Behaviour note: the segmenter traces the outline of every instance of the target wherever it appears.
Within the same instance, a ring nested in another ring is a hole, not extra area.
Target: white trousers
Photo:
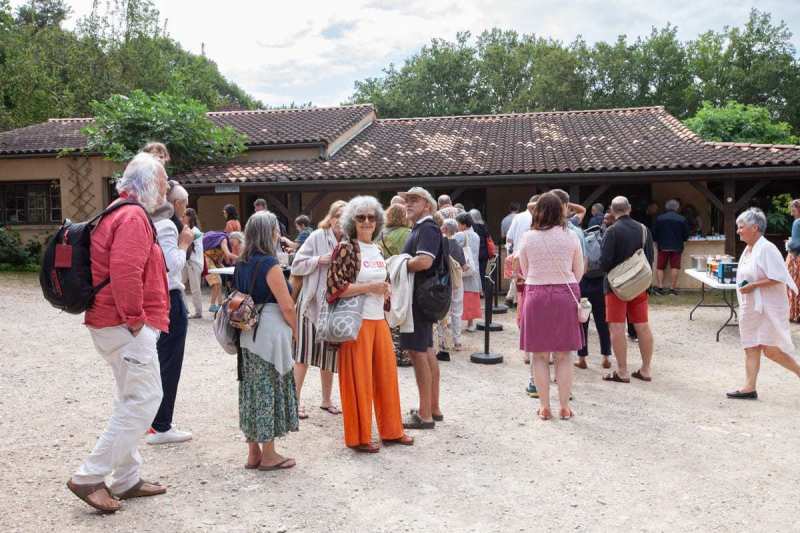
[[[74,474],[72,480],[77,484],[96,484],[104,481],[107,476],[111,476],[109,487],[113,493],[121,493],[133,487],[140,480],[139,471],[142,461],[136,445],[150,426],[159,408],[162,397],[162,388],[156,342],[160,333],[149,326],[144,326],[137,336],[133,336],[124,325],[105,328],[89,328],[96,349],[111,367],[115,383],[112,413],[106,428],[89,456]]]
[[[453,344],[460,344],[460,339],[462,327],[462,322],[461,317],[463,313],[463,287],[452,290],[451,297],[451,304],[448,317],[444,319],[436,324],[436,330],[441,350],[447,351],[451,347],[448,343],[448,333]]]
[[[187,285],[187,281],[191,292],[192,302],[194,307],[195,315],[201,315],[203,308],[201,286],[201,280],[203,268],[202,265],[199,266],[191,262],[187,262],[183,272],[183,281],[184,285]],[[189,307],[188,297],[186,292],[184,292],[184,298],[186,302],[187,311]]]

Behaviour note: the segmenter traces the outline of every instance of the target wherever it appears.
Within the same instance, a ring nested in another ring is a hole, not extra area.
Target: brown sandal
[[[615,371],[611,373],[604,375],[602,378],[603,381],[606,381],[622,383],[630,383],[630,378],[624,378],[620,377],[618,373]]]
[[[370,443],[368,444],[363,444],[356,446],[350,446],[355,451],[361,453],[378,453],[381,447],[374,443]]]
[[[641,374],[641,370],[637,370],[631,374],[632,377],[646,382],[651,382],[652,378],[651,377],[647,377]]]
[[[140,479],[133,487],[122,493],[116,496],[121,500],[125,500],[135,498],[157,496],[166,493],[167,488],[156,482],[150,482]],[[142,488],[146,485],[149,485],[155,487],[151,489]]]
[[[398,439],[384,440],[382,442],[389,445],[394,444],[408,446],[412,446],[414,443],[414,438],[408,435],[404,435]]]
[[[104,482],[93,484],[76,484],[70,479],[66,484],[70,491],[87,504],[97,510],[103,513],[113,513],[121,509],[121,505],[116,500]],[[89,496],[99,491],[104,491],[115,501],[116,505],[112,506],[104,506],[96,503],[90,500]]]

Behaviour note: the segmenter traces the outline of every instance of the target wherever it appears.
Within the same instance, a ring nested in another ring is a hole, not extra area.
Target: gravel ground
[[[343,446],[341,419],[319,411],[319,373],[310,370],[303,398],[310,415],[299,431],[279,441],[279,449],[297,458],[298,466],[286,472],[262,473],[243,470],[246,450],[238,425],[235,359],[216,347],[209,320],[192,321],[176,411],[176,425],[194,432],[192,443],[154,448],[142,444],[145,476],[169,485],[167,496],[130,502],[115,516],[99,516],[69,493],[63,483],[91,449],[111,410],[111,374],[94,350],[80,317],[57,313],[43,301],[34,276],[1,275],[0,286],[0,333],[2,337],[0,381],[0,531],[438,531],[621,530],[800,531],[800,515],[797,511],[800,437],[800,381],[771,362],[762,364],[759,402],[726,401],[723,393],[742,384],[743,356],[735,329],[728,329],[717,344],[713,333],[724,318],[724,309],[702,309],[690,323],[686,296],[676,305],[655,305],[651,318],[657,340],[653,383],[603,384],[598,357],[590,358],[590,369],[575,372],[575,420],[543,422],[535,418],[535,403],[523,393],[528,371],[517,350],[512,315],[498,316],[506,331],[492,334],[492,349],[506,355],[503,365],[482,366],[469,363],[468,354],[482,346],[483,333],[466,334],[468,349],[441,366],[444,421],[433,431],[415,433],[416,446],[384,448],[378,455],[357,455]],[[399,375],[404,410],[415,405],[417,395],[412,369],[401,368]],[[800,328],[792,325],[795,342],[800,344]],[[596,336],[592,333],[592,353],[597,353]],[[639,355],[631,345],[633,368]]]

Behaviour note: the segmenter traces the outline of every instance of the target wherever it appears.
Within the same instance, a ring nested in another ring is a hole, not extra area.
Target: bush
[[[31,241],[26,244],[22,243],[19,233],[7,227],[0,227],[0,270],[18,270],[29,271],[38,269],[41,257],[42,248],[42,244],[37,241]]]

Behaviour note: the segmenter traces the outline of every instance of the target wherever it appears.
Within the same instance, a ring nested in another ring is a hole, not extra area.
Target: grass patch
[[[683,290],[677,295],[651,295],[649,299],[650,305],[667,307],[672,306],[693,306],[699,302],[701,297],[701,290]],[[722,304],[724,303],[721,290],[705,290],[705,303]]]

